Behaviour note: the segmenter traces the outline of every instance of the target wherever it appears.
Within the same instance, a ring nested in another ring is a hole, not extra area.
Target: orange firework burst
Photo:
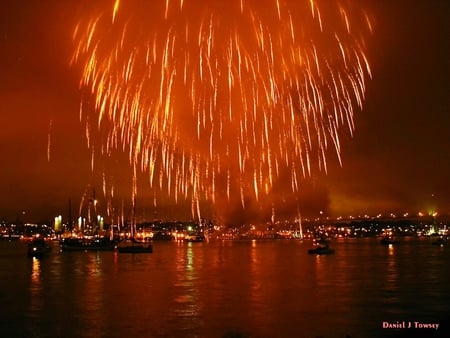
[[[76,44],[73,60],[84,68],[80,86],[88,88],[95,97],[95,119],[104,138],[103,153],[108,155],[118,149],[126,150],[134,170],[148,171],[152,188],[166,192],[176,200],[180,198],[193,200],[193,211],[200,215],[199,204],[203,200],[215,202],[220,196],[239,196],[244,206],[245,196],[251,196],[257,200],[271,193],[275,181],[282,172],[289,171],[290,189],[293,193],[300,189],[299,181],[316,169],[326,171],[327,154],[331,150],[340,158],[339,133],[343,130],[353,131],[354,108],[361,109],[370,68],[366,56],[366,38],[371,32],[371,24],[365,12],[345,1],[317,0],[183,0],[156,0],[149,2],[131,0],[121,3],[117,0],[107,8],[89,8],[87,17],[78,22],[73,37]]]

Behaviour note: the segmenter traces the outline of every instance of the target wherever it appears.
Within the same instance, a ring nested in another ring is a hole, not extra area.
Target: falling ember
[[[147,5],[137,0],[122,2],[115,0],[106,8],[90,8],[76,26],[74,33],[75,49],[72,62],[83,66],[81,85],[95,96],[95,113],[90,117],[87,108],[82,117],[89,124],[97,125],[103,140],[103,155],[109,155],[119,149],[129,153],[130,164],[136,169],[149,172],[151,188],[178,198],[182,196],[192,200],[192,213],[200,213],[200,201],[215,201],[225,196],[243,201],[245,195],[259,201],[262,195],[269,195],[280,172],[289,171],[292,182],[288,184],[293,193],[302,188],[298,178],[311,175],[314,170],[327,170],[327,153],[335,153],[340,160],[339,134],[343,131],[353,133],[355,109],[361,109],[364,98],[366,81],[372,75],[366,55],[366,39],[371,33],[372,27],[368,15],[353,1],[313,0],[209,0],[155,0]]]
[[[49,124],[47,140],[47,161],[50,162],[51,152],[51,141],[52,125],[53,121],[51,119],[49,123]]]
[[[117,14],[119,8],[120,0],[115,0],[113,10],[112,23],[116,22],[115,21],[115,18]]]

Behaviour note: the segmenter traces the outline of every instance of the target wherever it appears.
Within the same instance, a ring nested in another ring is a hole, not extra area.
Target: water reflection
[[[33,256],[32,260],[32,264],[31,281],[31,289],[33,293],[39,290],[40,288],[40,284],[41,266],[40,259]]]
[[[385,300],[387,304],[390,304],[398,302],[398,272],[396,264],[396,257],[394,254],[394,247],[392,244],[388,246],[387,259],[385,273],[385,284],[384,289],[386,293],[386,298]]]
[[[390,249],[375,240],[335,241],[336,255],[317,257],[306,254],[311,243],[279,241],[250,241],[197,243],[157,243],[153,255],[118,255],[112,252],[94,253],[56,253],[43,260],[24,259],[19,254],[0,261],[3,274],[0,280],[1,289],[10,291],[14,296],[4,294],[5,304],[13,304],[2,312],[4,322],[14,321],[15,332],[4,336],[47,337],[222,337],[229,332],[251,337],[346,337],[383,338],[387,332],[380,329],[381,322],[387,320],[439,320],[448,316],[450,300],[449,289],[450,275],[446,273],[450,252],[446,250],[442,252],[428,243],[405,243]],[[18,336],[16,328],[23,328]]]
[[[174,301],[174,308],[173,313],[182,323],[182,328],[185,330],[192,330],[196,328],[200,325],[199,321],[200,315],[201,303],[199,298],[200,292],[200,286],[197,284],[198,278],[196,271],[202,264],[200,257],[195,257],[193,245],[202,245],[202,243],[178,242],[177,246],[176,275]]]
[[[102,332],[106,329],[105,318],[105,305],[102,275],[102,255],[98,252],[94,252],[87,255],[86,270],[85,269],[86,276],[84,283],[80,289],[80,300],[83,305],[83,314],[84,312],[83,320],[86,321],[86,326],[90,328],[91,334],[100,336]]]
[[[256,296],[258,292],[261,288],[261,282],[262,281],[257,278],[258,274],[257,265],[257,243],[254,239],[251,243],[250,255],[251,269],[251,278],[252,282],[251,289],[251,293]]]
[[[42,285],[41,280],[41,262],[39,258],[33,257],[32,260],[32,269],[31,274],[30,293],[31,293],[30,310],[33,312],[38,311],[41,307],[42,303],[41,302]]]
[[[39,316],[44,306],[43,300],[44,300],[43,294],[42,275],[42,264],[40,258],[33,257],[32,259],[30,281],[30,288],[29,286],[30,296],[29,307],[28,312],[31,320],[30,321],[29,326],[32,332],[38,332],[39,328]]]

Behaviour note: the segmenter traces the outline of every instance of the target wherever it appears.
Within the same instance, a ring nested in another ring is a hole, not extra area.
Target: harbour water
[[[297,337],[314,338],[349,337],[354,338],[447,336],[450,313],[450,248],[433,246],[428,238],[404,238],[399,245],[382,246],[377,238],[335,240],[330,245],[336,250],[333,255],[323,256],[307,255],[312,242],[292,240],[220,241],[198,243],[170,242],[155,242],[153,254],[120,254],[116,252],[60,252],[56,242],[50,255],[39,259],[26,257],[26,244],[19,242],[0,242],[0,336],[5,337],[262,337]],[[439,323],[439,328],[418,328],[416,323]],[[386,322],[395,326],[388,328]]]

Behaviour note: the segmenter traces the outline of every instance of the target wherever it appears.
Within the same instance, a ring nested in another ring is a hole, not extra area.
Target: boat
[[[28,257],[42,257],[50,253],[51,249],[51,248],[42,237],[36,237],[29,243],[28,244],[27,249],[27,253]]]
[[[132,238],[130,239],[124,240],[118,243],[117,248],[118,252],[121,253],[152,253],[153,251],[153,247],[151,241],[147,240],[143,241],[135,239],[136,238]]]
[[[201,235],[189,235],[185,237],[185,241],[188,242],[204,242],[205,240],[205,236]]]
[[[393,236],[386,236],[381,239],[381,244],[386,245],[390,245],[397,244],[401,243],[399,241],[394,239]]]
[[[430,244],[434,245],[441,246],[441,247],[446,245],[447,243],[447,238],[441,237],[438,238]]]
[[[148,238],[140,239],[136,239],[135,233],[137,233],[136,229],[135,214],[136,201],[133,199],[133,211],[131,227],[131,236],[127,239],[123,240],[117,244],[117,249],[119,253],[153,253],[153,248],[151,240]]]
[[[328,245],[323,246],[319,245],[321,246],[317,246],[316,248],[310,249],[308,251],[309,254],[324,255],[332,254],[334,253],[334,249],[329,248]]]
[[[171,233],[170,232],[160,231],[156,231],[158,232],[154,232],[152,239],[154,241],[169,241],[173,240],[173,237]]]
[[[88,185],[85,190],[80,203],[79,215],[81,215],[84,204],[87,200],[87,219],[80,216],[82,222],[78,224],[77,228],[70,237],[65,237],[60,240],[60,247],[61,251],[113,251],[117,243],[113,235],[113,228],[111,225],[109,233],[103,230],[103,222],[99,222],[100,217],[97,213],[96,206],[96,195],[95,188]],[[69,220],[70,228],[72,228],[71,213],[71,202],[69,199]]]
[[[60,245],[61,251],[113,251],[117,243],[112,240],[108,238],[104,237],[96,237],[92,238],[82,237],[69,237],[61,240]]]
[[[324,255],[332,254],[334,253],[334,249],[329,248],[329,240],[325,238],[319,238],[314,241],[315,248],[309,249],[308,252],[309,254]]]

